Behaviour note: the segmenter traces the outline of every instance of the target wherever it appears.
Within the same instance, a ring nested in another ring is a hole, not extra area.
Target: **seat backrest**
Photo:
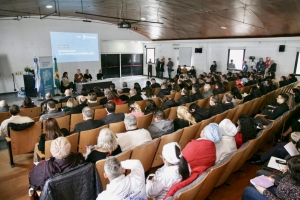
[[[92,106],[91,108],[92,110],[101,109],[103,108],[103,105],[99,105],[97,106]]]
[[[161,106],[161,102],[156,96],[155,98],[151,98],[155,103],[157,107],[160,107]]]
[[[153,117],[153,113],[150,113],[141,117],[137,117],[136,120],[137,118],[137,126],[140,130],[142,128],[147,129],[151,123]]]
[[[56,105],[56,109],[61,110],[62,105],[60,104],[62,103],[57,103]]]
[[[41,112],[41,107],[34,107],[32,108],[20,109],[20,115],[23,116],[27,116],[31,118],[38,117],[40,116]]]
[[[11,143],[12,155],[18,155],[34,151],[35,145],[38,142],[41,135],[41,122],[39,121],[37,122],[35,122],[34,125],[24,130],[20,131],[15,131],[10,128],[10,135]]]
[[[60,128],[64,128],[68,130],[69,132],[70,124],[70,115],[65,115],[67,116],[59,117],[60,118],[55,118]],[[46,129],[45,124],[46,120],[44,120],[43,123],[43,129],[45,133],[45,127]]]
[[[165,118],[168,118],[169,114],[170,114],[171,108],[166,109],[164,110]]]
[[[170,112],[168,116],[168,119],[172,119],[173,121],[176,117],[177,119],[177,107],[171,107],[170,110]]]
[[[182,134],[183,130],[184,129],[181,129],[171,134],[165,135],[162,136],[158,147],[154,158],[152,163],[151,168],[159,166],[163,164],[163,161],[160,156],[161,156],[163,146],[168,143],[173,142],[179,142],[179,140]]]
[[[181,149],[185,149],[183,148],[193,139],[194,139],[198,132],[201,125],[201,121],[200,123],[198,123],[192,126],[186,127],[183,129],[183,132],[179,140],[178,144],[180,145]]]
[[[61,105],[64,109],[65,106],[66,108],[67,102],[62,102]]]
[[[253,98],[253,100],[246,102],[244,108],[241,113],[242,114],[249,114],[247,113],[251,110],[250,109],[252,106],[255,100]]]
[[[197,105],[201,108],[204,108],[206,106],[207,102],[208,100],[209,102],[209,98],[204,98],[206,99],[200,99],[197,101]]]
[[[0,124],[5,120],[11,117],[11,116],[10,112],[0,112]]]
[[[260,98],[256,98],[252,100],[253,102],[251,108],[249,109],[247,114],[250,116],[253,116],[251,115],[256,114],[255,111],[257,110],[257,106],[258,106],[260,100],[258,99]]]
[[[180,92],[176,92],[174,97],[174,101],[177,102],[180,97],[181,99],[181,93]]]
[[[142,100],[140,101],[136,101],[136,102],[140,107],[142,111],[145,110],[147,100]]]
[[[238,118],[241,114],[245,106],[245,104],[240,104],[238,107],[238,108],[234,114],[233,118],[231,118],[232,123],[235,123],[233,124],[237,123],[238,119]]]
[[[125,126],[124,121],[119,121],[121,122],[111,123],[109,124],[109,128],[113,133],[118,134],[116,133],[121,133],[126,132],[126,130]]]
[[[98,128],[90,130],[85,131],[81,131],[80,133],[78,149],[78,152],[82,153],[86,153],[86,146],[89,145],[96,145],[97,143],[97,139],[99,135],[99,133],[102,129],[107,128],[108,128],[108,125],[105,125]]]
[[[116,108],[115,113],[129,113],[130,112],[128,106],[128,104],[124,104],[120,105],[116,105]]]
[[[132,151],[130,159],[135,159],[140,160],[144,168],[144,170],[145,172],[149,170],[151,167],[151,165],[155,156],[159,143],[161,139],[160,138],[156,138],[150,142],[139,146],[136,146]]]
[[[185,104],[185,105],[188,109],[190,105],[194,103],[196,103],[196,105],[198,100],[188,103]]]
[[[175,95],[175,93],[173,93],[169,95],[166,95],[167,97],[173,99]]]
[[[225,119],[229,111],[228,110],[222,113],[218,114],[217,114],[214,122],[218,124],[224,119]]]
[[[99,109],[95,109],[94,119],[97,120],[101,119],[107,116],[107,112],[105,108],[101,108]]]
[[[71,114],[70,125],[70,131],[71,133],[74,129],[76,124],[81,123],[79,122],[83,122],[83,118],[82,113],[77,113],[79,114]]]
[[[201,121],[201,124],[196,135],[195,134],[195,139],[198,139],[200,136],[201,132],[205,127],[206,126],[211,123],[215,121],[216,117],[216,116],[217,115],[211,117],[211,118],[204,120]]]
[[[161,89],[162,88],[159,87],[155,88],[154,93],[155,96],[157,96],[157,95]]]

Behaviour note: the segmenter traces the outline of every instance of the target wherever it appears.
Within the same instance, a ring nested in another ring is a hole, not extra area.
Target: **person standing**
[[[263,60],[263,58],[260,58],[258,63],[256,65],[257,72],[263,75],[265,74],[266,64]]]
[[[275,61],[273,60],[271,60],[270,63],[271,64],[269,68],[268,72],[276,72],[276,68],[277,64],[273,62]]]
[[[217,64],[216,61],[213,61],[213,63],[210,68],[211,73],[216,72],[217,68]]]
[[[229,63],[227,68],[229,72],[232,72],[230,73],[234,72],[235,68],[235,63],[234,65],[233,60],[231,60],[230,63]]]
[[[160,68],[160,62],[158,57],[156,60],[156,69],[155,67],[156,71],[156,77],[159,78]]]
[[[167,62],[168,72],[168,76],[170,80],[171,78],[171,72],[174,71],[173,69],[173,65],[174,65],[172,60],[171,62],[171,58],[168,58],[168,64]]]
[[[152,59],[149,59],[148,64],[148,78],[151,78],[152,76],[152,64],[153,64],[151,60]],[[149,75],[150,73],[150,77]]]
[[[160,63],[160,78],[163,78],[164,66],[165,62],[163,58]]]
[[[248,66],[246,61],[243,61],[242,72],[248,72]]]

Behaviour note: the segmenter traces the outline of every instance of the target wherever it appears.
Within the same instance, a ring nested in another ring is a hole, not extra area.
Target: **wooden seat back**
[[[155,98],[151,98],[155,103],[157,107],[160,107],[161,106],[161,102],[156,96]]]
[[[111,123],[109,124],[109,128],[113,133],[118,134],[116,133],[121,133],[126,132],[126,130],[125,126],[124,121],[120,121],[122,122]]]
[[[94,115],[94,119],[97,120],[101,119],[107,116],[107,112],[105,108],[100,108],[102,109],[96,109]]]
[[[136,101],[136,102],[140,107],[140,108],[142,111],[145,110],[147,100],[143,100],[139,101]]]
[[[41,112],[41,107],[32,107],[34,108],[30,108],[20,109],[20,113],[18,113],[22,116],[27,116],[31,118],[38,117],[40,116]]]
[[[216,114],[215,116],[212,116],[211,118],[204,120],[202,120],[200,126],[196,135],[195,134],[195,139],[198,139],[200,136],[201,132],[205,127],[206,126],[209,124],[214,122],[216,118]]]
[[[115,113],[129,113],[130,112],[128,106],[128,104],[124,104],[120,105],[116,105],[116,108]]]
[[[142,128],[147,129],[151,123],[153,117],[153,113],[151,113],[146,115],[145,115],[141,117],[137,117],[136,120],[137,118],[137,126],[140,130]]]
[[[225,111],[223,113],[217,114],[214,122],[218,124],[224,119],[225,119],[229,111],[229,110]]]
[[[180,92],[176,92],[174,97],[174,101],[177,102],[180,97],[181,99],[181,93]]]
[[[11,117],[12,115],[11,116],[10,112],[0,112],[0,124],[5,120]]]
[[[167,119],[174,120],[176,117],[177,119],[177,108],[179,107],[171,107],[170,110],[170,112]]]
[[[180,145],[181,149],[185,149],[183,148],[193,139],[194,139],[198,132],[201,125],[201,121],[200,123],[198,123],[192,126],[186,127],[183,129],[183,132],[179,140],[178,144]]]
[[[79,122],[83,122],[83,118],[82,113],[77,113],[79,114],[71,114],[70,123],[70,131],[71,133],[74,129],[76,124],[81,123]]]

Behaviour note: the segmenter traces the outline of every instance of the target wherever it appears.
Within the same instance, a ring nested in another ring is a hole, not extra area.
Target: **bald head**
[[[107,88],[104,90],[104,95],[106,96],[110,90],[111,89]]]
[[[5,100],[1,100],[0,103],[0,107],[2,107],[7,106],[7,102]]]
[[[131,89],[130,92],[130,96],[133,96],[137,94],[136,91],[136,89]]]
[[[70,89],[66,89],[65,92],[66,97],[67,96],[71,96],[71,90]]]

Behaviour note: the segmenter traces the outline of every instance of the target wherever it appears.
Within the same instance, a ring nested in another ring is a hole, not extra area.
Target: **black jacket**
[[[211,117],[211,113],[209,109],[205,108],[198,108],[197,110],[192,113],[192,115],[195,119],[197,123],[203,120],[207,119]]]
[[[139,95],[137,94],[129,98],[128,102],[131,101],[140,101],[144,99]]]
[[[44,101],[43,101],[40,106],[42,107],[50,101],[56,102],[55,103],[55,104],[59,103],[57,100],[53,99],[48,99]]]
[[[214,95],[221,94],[225,92],[224,89],[225,88],[216,88],[218,89],[214,89],[213,92]]]
[[[118,97],[123,101],[127,102],[129,99],[130,98],[126,95],[123,94]]]
[[[287,85],[291,83],[287,80],[283,81],[279,81],[279,87],[282,87]]]
[[[125,116],[124,113],[113,113],[109,114],[104,118],[100,119],[106,124],[115,123],[117,122],[124,121]]]
[[[168,89],[161,89],[157,95],[157,96],[166,95],[170,95],[170,90]]]
[[[266,86],[265,89],[267,93],[271,92],[275,89],[273,89],[273,85],[269,86]]]
[[[129,93],[130,92],[130,88],[123,88],[122,91],[123,89],[123,93]]]
[[[269,68],[268,72],[276,72],[276,68],[277,64],[275,63],[273,63]]]
[[[161,87],[159,83],[155,83],[150,85],[152,86],[150,87],[155,88],[160,88]]]
[[[167,101],[162,103],[161,106],[162,109],[165,110],[169,108],[177,106],[176,105],[176,104],[174,100],[175,99],[171,99]]]
[[[191,125],[189,122],[189,121],[183,119],[177,118],[176,119],[175,118],[173,122],[174,124],[174,131],[176,131],[183,128],[187,127]]]
[[[203,99],[203,97],[201,93],[200,92],[198,93],[192,94],[191,98],[193,102],[194,101],[199,100],[199,99]]]
[[[179,98],[177,102],[178,106],[183,105],[187,103],[188,103],[192,102],[192,100],[190,96],[185,95],[183,96],[180,98]]]
[[[67,96],[59,100],[61,103],[66,102],[67,102],[70,97],[71,99],[71,96]]]
[[[91,130],[102,126],[105,125],[104,121],[102,120],[97,120],[89,119],[85,121],[80,123],[76,124],[72,133],[76,133],[76,132],[80,133],[82,131]]]
[[[71,108],[70,113],[71,114],[76,114],[81,113],[84,107],[89,106],[85,103],[81,104],[78,105],[78,106]]]
[[[276,102],[271,108],[270,105],[269,105],[263,110],[270,108],[269,110],[273,110],[269,112],[265,117],[265,118],[269,119],[274,120],[278,117],[285,113],[285,112],[289,110],[289,108],[287,104],[285,103],[279,104]]]
[[[224,111],[234,108],[234,106],[232,102],[228,103],[222,103],[221,105]]]
[[[218,105],[210,106],[210,111],[212,116],[222,113],[224,111],[221,105],[220,104],[216,104]]]
[[[107,97],[105,97],[100,100],[100,105],[105,105],[106,104],[108,100],[107,101]]]

